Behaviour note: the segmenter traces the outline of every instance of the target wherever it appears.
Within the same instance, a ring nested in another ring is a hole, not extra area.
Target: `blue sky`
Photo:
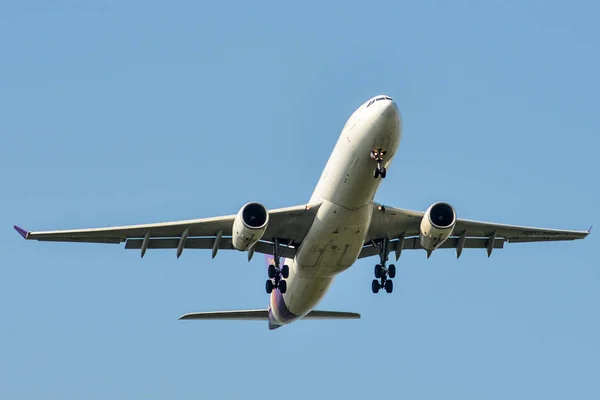
[[[600,6],[595,2],[502,1],[338,2],[183,2],[7,1],[0,2],[0,178],[3,188],[0,206],[0,397],[16,399],[51,398],[303,398],[307,397],[457,399],[596,399],[600,397],[600,267],[597,260],[598,234],[576,243],[510,244],[488,259],[484,250],[466,250],[458,261],[452,251],[438,251],[428,261],[422,252],[403,253],[393,295],[370,293],[374,259],[361,260],[337,279],[319,308],[361,312],[361,321],[301,322],[270,332],[265,322],[178,322],[179,315],[193,311],[265,307],[269,298],[264,291],[265,270],[261,256],[248,263],[245,254],[221,252],[214,261],[208,252],[186,251],[178,261],[174,251],[149,251],[144,259],[120,246],[25,242],[11,229],[14,222],[32,230],[90,227],[165,221],[235,213],[246,201],[259,201],[272,208],[305,203],[349,114],[365,100],[382,92],[396,99],[405,121],[401,148],[376,199],[384,204],[421,210],[442,199],[454,205],[460,217],[554,228],[583,229],[600,222],[598,94],[600,90]]]

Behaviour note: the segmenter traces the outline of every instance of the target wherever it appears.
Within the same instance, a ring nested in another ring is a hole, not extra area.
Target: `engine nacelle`
[[[451,235],[456,223],[456,212],[452,206],[443,202],[438,202],[429,207],[422,218],[420,226],[420,243],[423,248],[428,251],[432,251],[436,249]]]
[[[234,248],[241,251],[245,251],[251,248],[255,243],[259,241],[266,231],[269,220],[269,214],[267,210],[262,204],[256,202],[252,202],[244,205],[239,211],[234,220],[232,234],[232,242]]]

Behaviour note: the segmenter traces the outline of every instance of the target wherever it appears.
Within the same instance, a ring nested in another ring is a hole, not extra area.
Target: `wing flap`
[[[212,249],[216,238],[206,237],[204,238],[188,238],[185,242],[184,249]],[[147,249],[177,249],[179,244],[179,239],[162,238],[164,239],[149,239]],[[273,243],[265,241],[259,241],[255,246],[254,252],[265,254],[273,254]],[[296,248],[285,246],[280,244],[278,251],[281,257],[288,258],[292,258],[295,254]],[[143,239],[127,239],[125,245],[125,249],[131,249],[140,250],[143,245]],[[221,238],[218,248],[220,250],[234,250],[231,238]]]
[[[159,238],[155,239],[149,239],[147,249],[175,249],[178,247],[180,239],[176,238]],[[186,240],[184,248],[201,249],[212,249],[216,238],[210,237],[204,237],[202,238],[189,238]],[[125,246],[125,249],[141,249],[143,244],[143,239],[127,239]],[[219,245],[219,249],[229,250],[233,249],[232,241],[231,238],[222,238]]]
[[[27,239],[31,239],[40,241],[45,242],[57,242],[80,243],[86,243],[109,244],[117,244],[121,243],[125,239],[113,237],[47,237],[35,238],[29,237]]]
[[[506,241],[510,243],[524,243],[535,242],[566,241],[570,241],[580,239],[583,237],[565,236],[554,236],[552,237],[520,237],[508,238]]]
[[[463,248],[469,248],[473,249],[476,248],[483,249],[487,248],[489,240],[488,238],[466,238]],[[403,250],[412,250],[423,249],[421,245],[418,237],[404,238],[404,244],[402,247]],[[364,246],[360,253],[358,258],[363,258],[378,255],[379,253],[379,249],[371,244]],[[459,240],[461,238],[455,237],[451,237],[441,244],[440,249],[453,249],[458,248]],[[400,242],[397,240],[390,240],[388,247],[388,254],[395,251],[400,246]],[[504,239],[500,238],[495,238],[493,246],[494,249],[502,249],[504,246]]]

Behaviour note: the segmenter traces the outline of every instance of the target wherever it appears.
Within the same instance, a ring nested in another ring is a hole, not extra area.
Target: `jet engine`
[[[251,248],[255,243],[259,241],[266,231],[269,220],[269,214],[267,210],[262,204],[256,202],[252,202],[244,205],[239,211],[234,220],[232,234],[232,243],[234,248],[241,251],[245,251]]]
[[[452,206],[443,202],[438,202],[429,207],[422,218],[420,226],[420,243],[423,248],[430,252],[436,249],[451,235],[456,223],[456,212]]]

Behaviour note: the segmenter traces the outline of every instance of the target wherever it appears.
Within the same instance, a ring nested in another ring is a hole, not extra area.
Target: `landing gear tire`
[[[372,281],[372,290],[374,294],[378,293],[381,287],[379,281],[375,279],[375,280]]]
[[[380,279],[383,275],[383,269],[382,265],[378,264],[375,267],[374,272],[375,278]]]
[[[384,162],[384,157],[387,151],[380,148],[377,148],[370,151],[370,156],[377,164],[377,165],[373,172],[373,177],[376,179],[380,177],[383,179],[386,177],[386,168],[382,165]]]
[[[266,291],[269,295],[273,290],[274,288],[274,285],[272,281],[271,280],[267,280],[266,283]]]
[[[385,284],[384,285],[385,289],[388,294],[393,292],[393,282],[390,280],[386,280]]]
[[[268,270],[268,277],[271,279],[275,278],[275,277],[277,274],[277,267],[276,269],[275,265],[269,265]]]
[[[281,274],[284,279],[287,279],[289,276],[289,266],[287,265],[283,265],[281,269]]]
[[[395,278],[396,274],[396,268],[394,264],[390,264],[388,268],[388,274],[389,278]]]
[[[383,180],[386,176],[386,168],[382,166],[378,166],[378,167],[374,169],[373,173],[373,177],[376,179],[380,176]]]
[[[286,293],[287,289],[287,284],[285,280],[281,280],[278,285],[278,287],[280,291],[282,294]]]

